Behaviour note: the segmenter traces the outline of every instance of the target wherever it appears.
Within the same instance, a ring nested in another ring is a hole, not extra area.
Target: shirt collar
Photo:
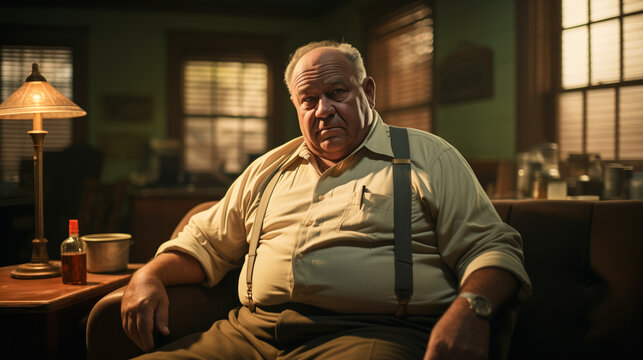
[[[388,125],[384,123],[377,111],[373,110],[375,117],[374,121],[370,130],[362,144],[356,150],[357,152],[362,146],[375,153],[385,155],[393,158],[394,156],[391,146],[389,133],[390,131]]]

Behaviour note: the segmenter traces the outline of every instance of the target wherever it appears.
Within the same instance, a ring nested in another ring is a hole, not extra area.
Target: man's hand
[[[163,335],[169,335],[168,320],[169,302],[165,286],[181,284],[199,283],[205,281],[205,274],[199,262],[189,255],[170,251],[159,255],[136,272],[131,279],[123,295],[121,306],[121,317],[123,329],[129,338],[145,351],[149,351],[154,348],[153,331],[155,327]]]
[[[480,318],[473,313],[469,308],[468,302],[462,298],[457,298],[436,324],[431,332],[431,334],[424,360],[453,359],[453,360],[462,359],[487,359],[489,350],[490,328],[489,320]]]
[[[127,335],[138,347],[147,352],[154,348],[153,332],[155,326],[164,335],[169,335],[168,320],[168,316],[169,302],[165,288],[161,280],[154,276],[144,272],[143,273],[137,272],[132,278],[123,295],[121,306],[121,316],[123,329]]]
[[[490,336],[490,321],[479,317],[470,309],[468,301],[458,296],[436,324],[432,330],[424,360],[450,359],[488,359]],[[496,268],[482,268],[472,272],[460,290],[482,295],[491,301],[493,315],[501,309],[504,309],[514,303],[518,293],[518,282],[512,274],[504,270]]]

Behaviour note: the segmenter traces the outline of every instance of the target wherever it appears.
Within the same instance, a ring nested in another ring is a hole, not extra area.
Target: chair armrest
[[[106,295],[95,304],[91,311],[87,322],[86,335],[87,359],[125,359],[134,357],[143,353],[126,335],[122,329],[120,313],[121,300],[125,287],[122,287]]]
[[[237,287],[238,271],[227,275],[217,286],[210,288],[199,285],[182,285],[167,287],[167,292],[169,300],[169,322],[170,334],[165,336],[155,332],[155,346],[159,347],[193,333],[207,330],[215,321],[226,317],[229,310],[238,305]],[[134,357],[143,353],[125,334],[121,326],[120,308],[124,287],[112,292],[101,299],[93,308],[88,318],[86,339],[87,349],[87,359],[91,360],[110,359],[122,359]]]

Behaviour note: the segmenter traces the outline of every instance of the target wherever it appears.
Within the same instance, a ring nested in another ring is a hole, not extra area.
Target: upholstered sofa
[[[643,301],[642,291],[643,201],[563,201],[535,200],[494,200],[493,203],[501,218],[519,231],[523,238],[526,268],[533,282],[534,295],[519,307],[509,354],[509,359],[565,359],[624,358],[629,351],[639,353],[639,343],[642,339]],[[197,285],[169,287],[168,292],[170,299],[170,336],[157,335],[156,344],[164,344],[187,334],[208,328],[214,320],[224,317],[228,309],[238,303],[236,287],[236,274],[229,274],[219,286],[210,289]],[[87,327],[87,359],[118,359],[130,357],[142,353],[124,334],[120,326],[120,302],[122,288],[100,300],[90,314]],[[186,214],[175,231],[181,229],[193,213],[213,204],[205,202]]]

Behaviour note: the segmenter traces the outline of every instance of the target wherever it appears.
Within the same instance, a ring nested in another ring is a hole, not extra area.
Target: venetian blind
[[[68,98],[73,100],[73,76],[72,49],[67,47],[17,46],[0,46],[0,77],[1,97],[3,101],[22,85],[31,72],[32,63],[38,63],[42,74],[50,84]],[[0,169],[3,181],[12,182],[19,182],[20,161],[34,158],[32,138],[26,133],[32,129],[32,122],[27,120],[12,120],[0,119]],[[70,119],[44,119],[43,127],[48,133],[44,142],[43,151],[55,151],[63,149],[71,144],[72,136],[72,123]]]
[[[385,122],[394,125],[416,128],[427,131],[431,131],[431,109],[433,97],[432,91],[433,83],[433,21],[431,17],[431,8],[423,3],[418,3],[407,8],[403,11],[389,16],[379,21],[377,26],[369,30],[368,56],[367,61],[370,75],[374,78],[377,86],[376,107]]]
[[[265,152],[267,144],[268,66],[264,63],[233,61],[186,61],[184,68],[184,142],[185,146],[184,157],[186,170],[192,172],[206,172],[223,171],[227,173],[240,173],[252,156]]]
[[[562,49],[561,82],[563,90],[558,99],[558,136],[562,159],[572,153],[598,153],[605,160],[643,160],[643,88],[641,81],[643,77],[643,0],[562,0]]]

